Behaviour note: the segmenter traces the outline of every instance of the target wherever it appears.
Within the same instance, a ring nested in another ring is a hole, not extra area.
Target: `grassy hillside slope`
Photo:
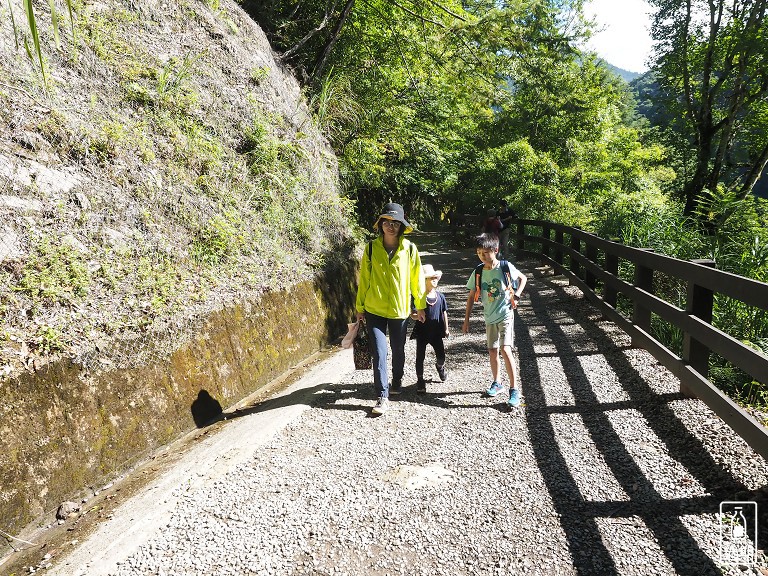
[[[264,35],[235,2],[226,0],[116,0],[75,2],[73,27],[62,12],[61,47],[56,48],[47,3],[36,2],[46,64],[46,81],[24,49],[22,0],[0,3],[0,398],[0,532],[9,534],[46,525],[62,500],[86,498],[155,450],[267,384],[343,331],[354,295],[356,233],[350,204],[339,195],[336,158],[314,124],[294,77],[277,62]],[[13,548],[2,545],[0,559]]]
[[[87,368],[130,367],[167,355],[190,338],[203,318],[233,301],[250,299],[267,289],[287,287],[312,277],[352,239],[351,208],[339,195],[335,156],[313,125],[296,80],[276,61],[264,34],[232,0],[76,1],[73,28],[62,11],[61,46],[56,48],[47,4],[37,3],[48,84],[24,51],[21,25],[26,21],[20,0],[0,6],[0,385],[20,372],[36,370],[51,360],[66,357]],[[14,39],[13,20],[19,28]]]

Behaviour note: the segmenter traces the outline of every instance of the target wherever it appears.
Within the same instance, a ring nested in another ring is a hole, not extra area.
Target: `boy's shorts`
[[[500,345],[514,347],[513,329],[514,323],[514,315],[510,314],[501,322],[494,324],[486,324],[486,331],[487,345],[488,349],[500,348]]]

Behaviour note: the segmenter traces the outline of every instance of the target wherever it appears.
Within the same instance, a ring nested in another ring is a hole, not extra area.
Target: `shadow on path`
[[[516,340],[521,362],[521,379],[526,402],[523,409],[536,463],[564,531],[576,572],[585,575],[623,574],[607,547],[599,524],[602,518],[640,518],[677,574],[704,575],[721,574],[713,560],[706,554],[681,518],[687,515],[716,514],[721,500],[748,499],[747,487],[715,461],[707,449],[674,413],[669,403],[683,399],[679,393],[657,394],[630,362],[626,345],[618,345],[592,307],[585,300],[572,297],[557,281],[529,273],[529,286],[521,311],[525,318],[515,323]],[[610,421],[609,413],[620,410],[637,412],[653,433],[662,441],[670,457],[684,466],[706,491],[705,495],[670,499],[663,496],[646,475]],[[628,499],[611,501],[586,501],[559,445],[553,415],[579,415],[588,436],[578,441],[592,443]],[[460,333],[467,291],[465,285],[477,261],[474,248],[452,249],[444,235],[434,233],[414,235],[423,260],[444,271],[440,287],[449,301],[451,333]],[[218,420],[241,417],[302,403],[326,410],[369,411],[373,392],[371,383],[357,384],[319,384],[220,415]],[[506,412],[505,403],[490,404],[482,394],[483,382],[479,380],[475,391],[418,394],[409,386],[394,402],[417,403],[444,409],[484,407]],[[602,355],[629,399],[601,403],[580,358]],[[447,356],[473,362],[486,371],[487,358],[482,313],[472,313],[470,339],[446,341]],[[547,405],[547,386],[567,386],[575,402],[571,405]],[[540,360],[556,356],[562,364],[563,372],[556,375],[541,372]],[[544,337],[554,344],[554,349],[538,353],[533,340]],[[555,377],[567,380],[553,382]]]
[[[533,450],[567,537],[577,571],[583,574],[621,574],[605,546],[596,519],[612,517],[640,517],[653,535],[677,574],[721,574],[713,560],[703,551],[680,518],[687,514],[716,513],[720,500],[745,492],[746,487],[716,464],[703,444],[683,425],[667,403],[682,398],[679,394],[657,395],[637,372],[610,336],[584,316],[585,301],[570,307],[576,324],[583,329],[586,340],[594,344],[620,379],[621,386],[631,399],[626,402],[601,404],[578,357],[577,345],[563,332],[563,323],[551,319],[549,315],[557,300],[574,299],[557,286],[547,286],[556,293],[543,298],[532,284],[530,292],[532,317],[554,343],[575,402],[574,406],[548,406],[544,391],[547,375],[540,373],[533,341],[527,326],[519,325],[518,345],[523,363],[521,370],[526,399],[526,412]],[[638,411],[669,450],[669,455],[685,466],[711,495],[671,500],[663,498],[643,472],[610,422],[608,412],[618,409]],[[566,461],[558,446],[551,415],[572,412],[579,415],[593,443],[623,490],[629,497],[628,501],[589,502],[584,500]],[[545,279],[536,279],[539,285],[547,283]]]

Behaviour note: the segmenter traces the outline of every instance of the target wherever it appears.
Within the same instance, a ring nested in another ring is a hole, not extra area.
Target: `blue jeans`
[[[405,348],[408,318],[400,319],[390,319],[365,312],[366,325],[372,354],[373,364],[374,386],[378,396],[388,398],[389,394],[389,387],[387,357],[387,331],[389,335],[392,354],[392,382],[401,382],[403,377],[405,358]]]

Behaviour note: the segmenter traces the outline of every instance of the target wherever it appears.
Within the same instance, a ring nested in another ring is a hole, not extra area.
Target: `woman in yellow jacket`
[[[387,412],[390,394],[397,394],[401,392],[404,367],[408,317],[411,312],[411,296],[417,310],[417,321],[425,321],[425,281],[422,276],[420,255],[415,245],[403,236],[414,229],[406,220],[402,206],[395,203],[388,203],[373,227],[380,235],[368,244],[363,254],[356,302],[357,320],[364,319],[371,346],[373,362],[374,384],[378,399],[371,414],[379,415]],[[387,364],[387,334],[388,330],[392,354],[392,382],[389,386]]]

